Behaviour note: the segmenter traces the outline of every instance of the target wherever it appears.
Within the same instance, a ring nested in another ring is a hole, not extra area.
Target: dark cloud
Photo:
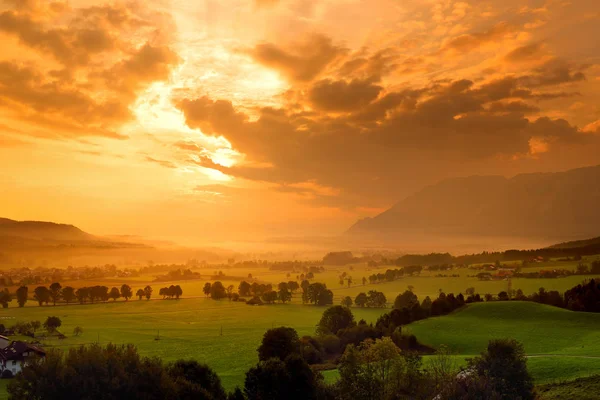
[[[265,43],[255,46],[250,52],[251,56],[261,64],[279,71],[290,80],[303,82],[310,81],[317,77],[324,69],[340,56],[347,53],[347,50],[342,47],[334,45],[331,39],[325,36],[317,34],[313,34],[301,42],[294,43],[287,47],[283,47],[270,43]]]
[[[322,80],[315,83],[311,88],[309,94],[309,100],[316,108],[327,111],[353,111],[364,107],[376,99],[383,88],[368,81],[353,80],[349,82],[343,81]]]
[[[360,91],[349,82],[317,81],[308,90],[305,98],[297,101],[315,106],[315,111],[308,113],[292,109],[261,108],[257,119],[253,121],[226,101],[215,101],[205,97],[195,100],[185,100],[179,104],[189,125],[215,135],[222,135],[230,141],[235,149],[247,155],[249,160],[269,163],[270,168],[256,168],[242,164],[228,168],[214,163],[207,157],[199,157],[198,164],[236,177],[279,184],[278,190],[297,193],[318,204],[353,206],[378,206],[386,198],[397,196],[428,177],[440,176],[440,170],[464,162],[484,162],[500,156],[508,158],[529,153],[531,138],[543,139],[550,147],[576,142],[581,136],[577,128],[562,120],[554,120],[546,117],[531,121],[523,116],[540,111],[524,101],[536,98],[536,92],[526,86],[529,81],[516,75],[478,85],[469,80],[441,81],[419,89],[390,92],[382,96],[377,85],[361,82]],[[322,89],[324,85],[321,102],[315,101],[314,93]],[[333,188],[327,195],[315,187]],[[418,165],[419,173],[412,176],[411,171]],[[363,91],[374,85],[378,90],[368,91]],[[341,114],[330,111],[348,111]],[[305,182],[312,182],[313,188]]]

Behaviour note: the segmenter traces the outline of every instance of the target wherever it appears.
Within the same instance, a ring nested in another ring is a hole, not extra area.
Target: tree
[[[302,358],[296,355],[291,355],[284,361],[274,358],[260,362],[246,373],[244,392],[248,400],[286,399],[289,400],[315,400],[322,397],[320,396],[321,388],[319,378]]]
[[[502,394],[502,398],[529,400],[535,398],[533,382],[531,377],[527,369],[527,361],[523,345],[513,339],[496,339],[489,342],[487,350],[477,357],[469,361],[469,367],[477,372],[477,376],[489,378],[491,387],[494,391]]]
[[[49,332],[52,333],[56,331],[62,324],[62,322],[59,317],[53,316],[49,316],[43,324],[44,328]]]
[[[175,285],[174,290],[174,296],[178,299],[182,296],[183,292],[181,287],[179,286],[181,285]]]
[[[35,332],[42,326],[41,322],[37,320],[33,320],[35,321],[32,321],[31,320],[30,325],[35,337]]]
[[[287,302],[291,301],[292,297],[292,293],[289,291],[287,287],[283,287],[283,288],[279,290],[278,294],[278,298],[281,302],[285,304]]]
[[[133,292],[131,287],[129,285],[125,284],[124,283],[121,287],[120,292],[120,296],[126,299],[124,300],[127,301],[133,296]]]
[[[76,326],[73,331],[74,336],[80,336],[83,332],[83,328],[79,327],[81,326]]]
[[[53,300],[53,304],[55,307],[57,301],[61,296],[61,291],[62,287],[60,283],[56,282],[50,285],[49,290],[50,291],[49,295],[52,299]]]
[[[89,292],[90,292],[89,288],[85,287],[81,288],[80,288],[75,291],[75,295],[80,303],[80,304],[84,304],[89,296]]]
[[[77,399],[97,400],[112,399],[136,399],[153,400],[176,399],[226,400],[225,393],[216,374],[209,368],[194,361],[180,361],[165,365],[157,358],[140,357],[134,345],[119,346],[110,344],[104,347],[95,344],[70,349],[64,353],[55,349],[48,350],[45,360],[27,363],[23,370],[10,383],[8,389],[9,397],[14,400]]]
[[[269,329],[264,335],[260,346],[258,349],[259,361],[265,361],[271,358],[277,358],[284,361],[289,355],[299,353],[300,347],[300,343],[298,335],[294,328],[286,327],[279,327],[277,328]]]
[[[234,288],[234,285],[230,285],[226,288],[227,296],[231,302]]]
[[[211,285],[210,290],[210,295],[213,300],[219,300],[224,298],[227,297],[226,290],[224,286],[220,281],[216,281]]]
[[[317,333],[322,334],[337,334],[339,330],[351,327],[355,325],[354,317],[352,312],[349,308],[341,306],[332,306],[324,312],[317,326]]]
[[[17,300],[19,307],[24,307],[25,303],[27,302],[28,296],[28,287],[26,286],[22,286],[17,289],[16,294]]]
[[[218,376],[211,368],[194,360],[178,360],[167,367],[167,371],[172,380],[189,382],[189,384],[182,385],[182,387],[178,392],[178,398],[182,398],[186,399],[190,398],[212,400],[226,400],[227,396]],[[193,392],[198,392],[194,397]]]
[[[273,304],[278,298],[278,293],[275,291],[271,290],[271,291],[264,292],[261,297],[262,301],[263,301],[268,304]]]
[[[368,292],[368,294],[367,305],[370,307],[374,307],[381,308],[385,307],[387,303],[387,300],[383,292],[379,292],[374,290],[372,290]]]
[[[62,296],[66,303],[68,304],[76,298],[75,291],[75,289],[73,287],[69,286],[62,288]]]
[[[295,281],[289,281],[288,284],[288,288],[291,292],[295,292],[296,291],[300,288],[299,284]]]
[[[347,296],[343,298],[341,304],[346,307],[351,307],[353,303],[352,298],[348,296]]]
[[[238,288],[238,292],[240,296],[250,296],[251,294],[250,292],[251,286],[248,282],[244,281],[243,281],[239,284]],[[210,293],[210,289],[209,288],[208,293]],[[208,295],[206,291],[203,292]],[[206,290],[206,286],[205,284],[205,288]]]
[[[1,304],[3,308],[8,308],[8,303],[12,301],[12,297],[10,294],[8,289],[3,289],[5,290],[0,291],[0,304]]]
[[[326,305],[333,304],[333,292],[327,289],[326,285],[322,283],[314,283],[309,285],[306,292],[308,301],[317,305]]]
[[[366,303],[367,305],[368,298],[366,294],[364,293],[359,293],[356,297],[354,301],[355,304],[360,307],[365,307]]]
[[[38,302],[39,306],[42,306],[43,303],[48,303],[51,297],[50,296],[50,291],[44,286],[38,286],[34,291],[34,296],[35,298]]]
[[[212,286],[210,282],[206,282],[203,288],[203,290],[204,294],[208,297],[211,293],[211,286]]]
[[[147,285],[144,289],[144,295],[148,301],[150,299],[153,291],[152,287],[149,285]]]
[[[412,291],[406,290],[405,292],[397,296],[394,302],[394,308],[399,309],[405,308],[410,309],[415,305],[419,303],[418,298]]]
[[[109,297],[113,299],[114,302],[115,300],[121,296],[120,293],[119,289],[117,287],[113,287],[110,291],[109,293]]]
[[[367,281],[368,280],[364,277],[363,276],[362,281],[363,286],[366,285]]]
[[[144,298],[145,293],[143,289],[138,289],[136,293],[136,296],[138,296],[139,300],[142,300],[143,296]]]

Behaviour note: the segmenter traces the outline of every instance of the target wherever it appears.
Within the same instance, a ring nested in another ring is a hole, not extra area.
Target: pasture
[[[292,326],[302,335],[312,334],[324,308],[301,304],[300,293],[296,293],[291,303],[286,305],[252,306],[226,300],[216,301],[206,298],[202,290],[205,283],[215,281],[207,269],[203,279],[172,282],[153,282],[154,277],[112,278],[60,282],[64,286],[77,287],[99,285],[120,287],[124,282],[135,290],[150,284],[155,290],[151,301],[132,299],[126,302],[121,299],[100,304],[40,306],[31,298],[25,308],[18,308],[14,300],[7,309],[0,310],[3,325],[10,326],[18,321],[44,320],[51,315],[59,316],[64,323],[59,330],[68,336],[65,340],[51,339],[44,341],[45,347],[64,349],[85,343],[134,343],[143,355],[160,357],[166,361],[190,357],[207,363],[217,372],[228,391],[243,384],[245,371],[257,362],[256,350],[266,329],[278,326]],[[527,353],[536,356],[529,359],[530,369],[538,384],[574,378],[600,372],[600,360],[586,357],[600,357],[600,315],[573,312],[533,303],[512,302],[471,305],[451,315],[417,322],[405,327],[422,342],[435,347],[449,345],[462,365],[465,358],[482,352],[490,338],[512,337],[524,343]],[[507,289],[507,281],[481,281],[472,276],[478,272],[464,268],[440,272],[448,277],[435,276],[440,273],[424,271],[418,276],[406,276],[394,281],[362,285],[362,278],[395,267],[387,266],[372,268],[360,264],[341,267],[325,266],[325,272],[315,274],[311,282],[324,282],[334,293],[334,303],[338,304],[344,296],[355,297],[358,293],[373,290],[383,291],[390,305],[398,294],[410,287],[420,300],[437,297],[440,291],[458,294],[472,286],[480,294],[490,293],[494,294]],[[512,286],[529,294],[540,289],[564,291],[590,277],[581,276],[553,279],[513,279]],[[276,284],[283,281],[296,280],[297,273],[288,273],[259,268],[251,271],[232,269],[222,270],[228,276],[246,277],[250,272],[255,282]],[[183,298],[179,300],[160,300],[157,289],[177,283],[183,288]],[[354,318],[373,322],[388,309],[353,308]],[[578,263],[561,263],[552,260],[547,267],[575,268]],[[353,278],[352,284],[339,285],[340,275],[344,272]],[[237,287],[241,279],[223,278],[221,283]],[[75,326],[83,327],[83,335],[76,337],[71,334]],[[335,380],[337,371],[323,373],[328,380]],[[4,392],[5,381],[0,381],[0,400]],[[536,265],[536,269],[546,266]]]

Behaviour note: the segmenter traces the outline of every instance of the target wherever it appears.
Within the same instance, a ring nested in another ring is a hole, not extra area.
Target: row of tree
[[[90,287],[83,287],[76,289],[70,286],[62,287],[61,283],[55,282],[48,287],[44,286],[39,286],[34,289],[33,296],[40,306],[52,302],[54,306],[58,301],[63,300],[67,305],[76,301],[81,304],[98,302],[99,301],[105,302],[111,299],[115,301],[119,298],[124,298],[126,302],[133,297],[133,289],[128,284],[123,284],[120,288],[114,287],[110,289],[106,286],[98,285]],[[183,292],[179,285],[173,285],[159,289],[159,294],[165,298],[174,298],[178,299],[182,296]],[[19,307],[23,307],[29,299],[29,288],[26,286],[22,286],[17,289],[15,295]],[[135,294],[141,301],[144,297],[148,300],[152,297],[153,290],[151,286],[147,285],[146,287],[138,289]],[[4,308],[8,307],[8,303],[12,301],[12,296],[6,289],[0,293],[0,303]]]

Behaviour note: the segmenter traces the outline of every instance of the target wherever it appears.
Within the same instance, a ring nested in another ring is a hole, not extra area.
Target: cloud
[[[311,88],[309,94],[309,100],[316,108],[328,111],[353,111],[364,107],[376,99],[383,88],[368,81],[353,80],[349,82],[343,81],[322,80],[314,84]]]
[[[172,162],[167,160],[165,160],[155,159],[155,158],[148,156],[146,156],[145,159],[146,161],[157,164],[163,167],[173,169],[178,167]]]
[[[173,67],[181,60],[168,46],[161,43],[160,26],[150,12],[135,5],[96,6],[85,8],[70,8],[63,2],[26,1],[13,3],[13,7],[0,13],[0,34],[17,39],[17,48],[8,47],[13,54],[34,52],[41,62],[19,62],[9,57],[0,60],[0,108],[26,135],[57,138],[64,137],[98,136],[122,139],[127,137],[117,129],[132,118],[130,108],[140,91],[153,82],[167,79]]]
[[[541,57],[546,54],[544,47],[542,43],[535,43],[527,45],[516,48],[510,52],[505,56],[505,60],[512,63],[517,63],[531,61],[539,61]]]
[[[461,35],[447,40],[442,46],[441,51],[446,52],[451,52],[457,54],[462,54],[470,52],[483,46],[489,43],[493,43],[502,39],[508,35],[515,35],[518,30],[516,27],[505,22],[499,22],[491,28],[487,30]]]
[[[250,52],[250,55],[258,62],[270,68],[277,70],[290,80],[294,82],[306,82],[314,79],[329,65],[339,57],[348,51],[342,47],[334,45],[332,41],[329,37],[318,34],[312,34],[303,40],[286,46],[280,46],[270,43],[264,43],[256,45]]]

